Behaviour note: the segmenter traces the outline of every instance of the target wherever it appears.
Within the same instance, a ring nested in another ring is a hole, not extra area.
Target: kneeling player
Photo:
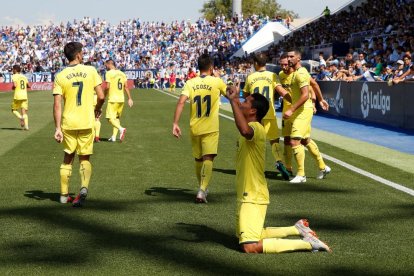
[[[239,90],[233,86],[226,94],[229,99],[233,110],[236,125],[241,135],[238,142],[236,165],[236,178],[237,200],[238,205],[237,212],[237,226],[236,234],[239,239],[239,243],[243,252],[250,253],[279,253],[297,251],[331,251],[327,245],[318,239],[315,233],[310,229],[307,221],[303,219],[298,221],[294,226],[288,227],[271,227],[263,228],[268,204],[269,204],[269,193],[266,180],[264,175],[266,132],[263,126],[259,123],[266,114],[269,108],[269,103],[265,97],[257,93],[248,96],[244,102],[240,103],[237,95]],[[288,236],[302,236],[304,239],[282,239]]]

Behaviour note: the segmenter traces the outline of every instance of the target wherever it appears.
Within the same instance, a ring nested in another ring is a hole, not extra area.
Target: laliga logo
[[[373,93],[374,92],[369,92],[367,83],[364,83],[362,87],[361,94],[361,110],[364,118],[368,117],[370,109],[375,110],[380,110],[383,115],[388,111],[390,111],[390,106],[391,100],[390,96],[382,95],[382,90],[379,90],[379,92]]]
[[[340,113],[340,110],[344,108],[344,105],[343,98],[341,98],[341,82],[339,82],[339,85],[336,96],[335,98],[326,98],[327,103],[328,101],[329,106],[335,108],[336,112],[339,113]]]

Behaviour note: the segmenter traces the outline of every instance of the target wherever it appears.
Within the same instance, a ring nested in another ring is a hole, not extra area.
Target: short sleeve
[[[60,81],[59,74],[55,77],[53,91],[53,95],[62,95],[63,93],[62,86],[61,88]]]
[[[191,89],[188,83],[188,81],[184,86],[183,91],[182,89],[181,95],[183,95],[189,98],[190,96]]]

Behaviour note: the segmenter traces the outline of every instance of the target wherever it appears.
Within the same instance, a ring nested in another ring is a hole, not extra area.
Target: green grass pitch
[[[62,147],[53,140],[54,129],[52,111],[53,98],[50,92],[30,92],[30,131],[18,130],[18,120],[10,113],[11,93],[0,93],[0,196],[0,275],[67,275],[71,274],[128,275],[158,274],[167,275],[221,274],[244,275],[338,275],[342,274],[367,275],[412,275],[414,268],[413,244],[414,206],[413,197],[327,161],[333,172],[324,181],[315,180],[317,170],[314,160],[307,154],[306,165],[308,181],[305,185],[290,185],[274,174],[269,146],[267,154],[267,177],[271,198],[265,226],[286,226],[294,224],[299,218],[308,218],[312,227],[333,249],[333,254],[304,252],[274,255],[248,255],[239,252],[234,234],[235,212],[235,145],[238,135],[234,122],[224,118],[220,118],[220,135],[219,154],[215,161],[208,205],[197,205],[193,203],[197,187],[190,145],[187,106],[180,122],[184,136],[179,141],[171,135],[176,99],[154,90],[132,90],[135,105],[131,108],[125,107],[121,122],[128,130],[124,143],[101,142],[95,145],[95,153],[92,158],[93,172],[88,199],[83,209],[77,209],[58,203],[59,191],[59,167],[63,158]],[[333,140],[332,144],[318,143],[321,151],[370,172],[413,189],[414,175],[336,147]],[[71,181],[70,192],[77,193],[79,188],[78,164],[76,160]],[[110,138],[111,130],[106,120],[102,119],[101,138]]]

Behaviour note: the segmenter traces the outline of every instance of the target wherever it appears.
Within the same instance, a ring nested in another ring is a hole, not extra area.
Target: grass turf
[[[221,118],[219,155],[215,161],[208,205],[195,205],[193,201],[197,187],[188,132],[188,105],[182,117],[181,124],[184,135],[179,141],[171,136],[172,119],[176,100],[153,90],[132,90],[135,104],[132,109],[125,107],[121,121],[128,130],[125,143],[102,142],[95,145],[95,153],[92,158],[93,174],[86,206],[80,210],[59,204],[59,168],[62,158],[62,147],[53,140],[52,98],[49,92],[30,92],[30,132],[13,129],[19,124],[10,111],[11,93],[0,94],[1,140],[0,157],[1,179],[0,223],[2,234],[0,238],[0,274],[70,274],[74,273],[101,274],[236,274],[360,274],[371,275],[388,274],[399,275],[410,274],[414,267],[414,258],[411,248],[414,238],[411,232],[414,221],[414,204],[411,196],[390,188],[332,163],[326,162],[333,170],[326,180],[316,181],[316,165],[310,157],[306,159],[308,182],[303,185],[290,185],[274,174],[269,146],[266,171],[271,197],[265,226],[289,226],[301,218],[309,218],[312,227],[333,249],[333,253],[298,253],[274,255],[246,255],[237,251],[237,241],[234,237],[235,205],[234,171],[235,143],[238,136],[234,122]],[[318,143],[321,151],[398,183],[412,185],[413,174],[398,171],[385,165],[325,143]],[[79,189],[78,163],[75,161],[70,190],[74,193]],[[108,139],[112,130],[103,118],[101,136]]]

